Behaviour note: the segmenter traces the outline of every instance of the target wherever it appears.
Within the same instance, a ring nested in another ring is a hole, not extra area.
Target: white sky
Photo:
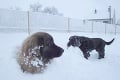
[[[120,17],[120,0],[0,0],[0,8],[5,8],[10,9],[12,7],[20,7],[21,9],[27,11],[25,10],[29,10],[29,5],[32,4],[39,2],[39,3],[43,5],[43,7],[46,6],[55,6],[58,10],[60,12],[64,14],[64,16],[74,18],[82,19],[86,18],[90,18],[94,16],[96,16],[100,18],[108,18],[108,6],[110,5],[112,6],[112,10],[113,12],[115,8],[116,12],[116,14],[119,19]],[[95,9],[99,10],[98,11],[98,13],[97,13],[98,15],[95,15],[94,12]]]

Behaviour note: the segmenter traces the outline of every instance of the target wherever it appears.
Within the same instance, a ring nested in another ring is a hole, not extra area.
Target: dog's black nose
[[[63,53],[64,51],[65,50],[61,48],[61,51],[59,52]]]

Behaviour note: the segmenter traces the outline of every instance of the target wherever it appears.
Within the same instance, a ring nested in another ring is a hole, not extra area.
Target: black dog
[[[88,58],[90,55],[90,51],[95,50],[99,53],[99,55],[98,59],[104,58],[105,54],[105,48],[104,50],[105,45],[110,45],[114,40],[114,39],[109,42],[107,42],[100,38],[91,38],[80,36],[72,36],[69,38],[69,42],[67,43],[67,47],[70,47],[72,45],[74,47],[79,47],[83,53],[84,57],[84,58],[88,59]]]

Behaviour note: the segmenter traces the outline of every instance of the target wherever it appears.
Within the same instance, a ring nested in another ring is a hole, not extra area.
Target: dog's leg
[[[89,55],[90,56],[89,52],[86,51],[86,49],[79,47],[81,50],[84,56],[84,58],[88,59]]]
[[[100,51],[98,59],[104,58],[104,54],[106,54],[101,52]]]
[[[100,49],[102,50],[97,50],[97,51],[99,55],[98,59],[104,58],[105,54],[104,49]]]
[[[90,52],[87,52],[87,57],[90,57]]]
[[[83,52],[84,58],[88,59],[88,53],[87,52]]]

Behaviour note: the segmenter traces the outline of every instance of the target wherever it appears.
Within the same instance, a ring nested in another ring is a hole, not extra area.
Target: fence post
[[[27,22],[28,24],[27,29],[29,36],[30,34],[30,18],[29,11],[27,11]]]
[[[106,22],[105,24],[105,35],[106,33]]]
[[[70,18],[68,16],[68,34],[70,31]]]
[[[93,20],[92,22],[92,34],[93,32]]]
[[[117,32],[116,33],[117,28],[116,24],[114,24],[115,26],[115,36]]]

